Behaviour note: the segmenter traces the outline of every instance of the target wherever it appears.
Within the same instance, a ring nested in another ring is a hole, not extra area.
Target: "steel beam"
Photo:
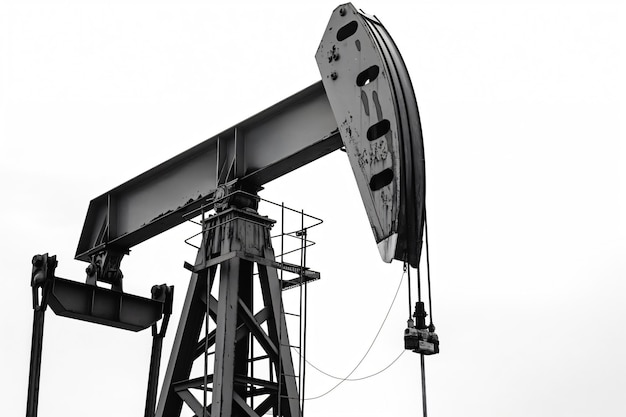
[[[99,256],[116,261],[109,265],[105,262],[96,277],[97,281],[120,280],[119,261],[129,248],[179,224],[201,206],[210,206],[218,186],[238,181],[245,188],[253,191],[262,185],[345,145],[346,150],[383,260],[389,263],[393,259],[409,262],[415,268],[419,262],[425,218],[425,164],[420,118],[409,73],[393,40],[380,21],[359,11],[348,3],[338,7],[333,13],[316,54],[322,80],[248,119],[203,142],[91,201],[76,252],[76,259],[91,262],[95,272]]]
[[[37,417],[38,409],[39,390],[42,352],[44,324],[45,314],[45,309],[36,308],[34,311],[33,322],[33,327],[31,347],[30,366],[27,400],[27,406],[26,417]]]
[[[169,319],[172,311],[173,297],[173,287],[169,287],[165,285],[152,287],[152,298],[163,301],[164,305],[163,317],[160,329],[158,329],[156,323],[152,325],[152,332],[153,340],[150,364],[144,417],[154,417],[157,397],[157,393],[160,365],[162,350],[163,340],[169,323]]]
[[[94,199],[90,203],[76,253],[76,259],[89,261],[92,254],[104,249],[125,252],[131,247],[183,222],[186,214],[205,204],[219,185],[233,179],[238,179],[252,186],[260,186],[341,147],[342,143],[333,114],[320,81],[252,117],[199,144],[150,170]]]
[[[236,342],[237,314],[239,283],[240,265],[242,261],[238,258],[234,258],[221,264],[218,312],[218,320],[216,324],[215,363],[212,403],[212,415],[223,417],[231,417],[234,388],[234,375],[236,364],[235,359],[238,353],[235,348]]]

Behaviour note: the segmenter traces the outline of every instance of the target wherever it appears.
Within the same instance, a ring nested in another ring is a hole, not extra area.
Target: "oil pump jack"
[[[347,153],[382,259],[387,262],[397,259],[414,268],[419,267],[425,218],[425,168],[420,119],[409,74],[394,41],[377,18],[368,15],[348,3],[335,8],[315,56],[322,80],[96,198],[90,202],[75,258],[88,264],[86,284],[55,277],[56,257],[44,254],[33,257],[32,285],[34,314],[27,417],[37,416],[37,408],[44,316],[47,305],[58,315],[134,331],[152,328],[153,343],[144,416],[177,417],[186,405],[198,416],[302,416],[281,295],[285,285],[277,271],[294,267],[276,259],[269,234],[274,221],[257,213],[261,185],[341,148]],[[202,239],[194,265],[185,264],[192,274],[159,398],[157,392],[162,343],[172,309],[173,286],[154,285],[150,299],[123,292],[121,263],[130,248],[189,219],[210,211],[214,214],[202,219]],[[416,307],[417,325],[410,321],[405,334],[405,348],[424,355],[438,353],[438,341],[433,328],[426,327],[424,305]],[[195,361],[212,349],[213,371],[195,379],[190,376]],[[267,377],[255,376],[251,371],[253,362],[264,360],[270,365]],[[301,268],[299,285],[320,277],[317,272]],[[253,291],[255,279],[262,292],[262,306],[255,305]],[[205,393],[202,403],[191,393],[195,388]],[[215,323],[213,331],[201,332],[210,320]],[[252,351],[252,339],[264,352]],[[210,292],[218,281],[217,298]],[[109,289],[97,283],[110,283]]]

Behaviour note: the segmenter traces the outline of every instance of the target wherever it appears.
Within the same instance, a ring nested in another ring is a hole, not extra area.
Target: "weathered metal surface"
[[[160,301],[142,297],[55,277],[53,280],[48,300],[50,306],[57,315],[134,331],[138,331],[148,328],[162,318],[164,303]]]
[[[219,185],[236,178],[252,186],[260,186],[337,149],[342,146],[335,120],[322,85],[318,82],[235,126],[203,142],[91,201],[88,210],[76,254],[76,259],[90,261],[90,256],[103,249],[125,252],[131,247],[183,222],[185,214],[191,212],[207,202]]]
[[[131,247],[183,222],[184,215],[207,203],[220,185],[237,179],[252,187],[259,186],[339,148],[345,145],[382,258],[389,263],[393,259],[407,260],[415,267],[420,257],[424,214],[425,184],[424,156],[419,115],[408,71],[392,39],[379,21],[360,12],[348,3],[334,10],[316,56],[323,81],[317,83],[214,137],[209,139],[93,200],[90,204],[75,257],[86,262],[100,250],[124,253]]]
[[[165,374],[155,416],[164,417],[180,416],[184,400],[198,416],[202,416],[202,406],[185,387],[177,390],[176,384],[189,379],[194,359],[198,356],[194,354],[198,343],[206,310],[206,305],[201,298],[201,294],[206,294],[208,284],[210,289],[213,283],[217,267],[215,266],[202,271],[192,273],[186,297],[181,312],[177,330],[170,353],[170,359]],[[199,250],[196,259],[196,264],[200,263],[205,257],[203,250]]]
[[[236,344],[237,315],[239,294],[240,268],[243,262],[238,258],[234,258],[220,265],[221,272],[220,277],[218,310],[217,312],[216,335],[214,361],[214,378],[212,390],[212,415],[221,416],[231,416],[233,403],[235,367],[241,364],[235,361],[238,352],[235,348]],[[244,366],[247,365],[247,356],[244,361]],[[247,345],[246,350],[245,355],[247,355]]]
[[[316,55],[323,82],[334,114],[383,260],[390,263],[393,258],[408,262],[416,267],[420,256],[424,217],[425,179],[424,154],[419,116],[411,81],[401,56],[392,39],[379,20],[357,10],[349,3],[338,7],[332,15]]]
[[[274,221],[249,211],[229,208],[208,219],[205,225],[205,235],[192,270],[192,278],[164,381],[156,417],[180,416],[184,403],[198,415],[202,415],[204,405],[191,394],[191,389],[209,389],[211,394],[207,404],[211,416],[263,415],[273,408],[273,414],[288,417],[300,417],[300,405],[285,318],[282,305],[280,281],[275,266],[274,253],[271,247],[270,229]],[[213,349],[213,374],[190,379],[193,361]],[[216,326],[199,341],[203,320],[207,314],[207,302],[210,316]],[[271,376],[269,380],[260,378],[254,374],[253,365],[258,361],[264,361],[260,364],[264,370],[269,365]],[[218,300],[209,294],[219,265],[220,274]],[[262,297],[253,297],[253,279],[259,279]],[[250,346],[252,337],[258,345],[253,353]],[[253,263],[257,264],[258,276],[253,273]],[[255,305],[254,299],[262,299],[262,306]],[[213,264],[211,259],[220,259],[219,264]]]

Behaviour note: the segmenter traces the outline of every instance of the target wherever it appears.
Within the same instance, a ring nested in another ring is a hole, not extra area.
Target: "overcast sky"
[[[433,416],[626,416],[625,302],[626,194],[624,107],[624,5],[617,1],[404,1],[358,1],[354,5],[379,18],[395,39],[410,71],[422,119],[426,158],[434,320],[441,340],[441,355],[426,358],[429,414]],[[73,259],[89,200],[321,79],[313,57],[336,2],[311,2],[73,1],[0,1],[0,188],[2,195],[0,242],[4,286],[0,314],[0,414],[8,416],[24,415],[32,322],[29,263],[33,254],[47,252],[58,256],[57,276],[83,281],[85,264]],[[310,232],[317,245],[308,252],[309,266],[323,275],[309,290],[308,360],[328,373],[345,377],[368,349],[390,305],[402,274],[402,264],[381,262],[345,153],[337,152],[266,186],[262,196],[323,218],[325,223]],[[46,319],[39,416],[143,416],[151,339],[149,332],[132,333],[57,317],[49,310]],[[421,415],[418,355],[407,352],[387,371],[364,381],[345,383],[324,397],[306,402],[307,417]],[[182,262],[194,260],[195,252],[182,241],[197,230],[189,223],[135,248],[122,264],[126,291],[148,297],[151,285],[164,282],[176,286],[174,324],[190,277]],[[385,367],[402,352],[407,312],[406,280],[373,349],[352,377],[366,376]],[[313,397],[332,389],[336,381],[307,368],[306,397]],[[168,331],[162,369],[164,373],[176,324]]]

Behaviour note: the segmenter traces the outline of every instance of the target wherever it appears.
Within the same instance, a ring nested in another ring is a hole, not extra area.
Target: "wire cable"
[[[423,417],[427,417],[427,411],[426,390],[426,384],[425,367],[424,354],[420,354],[420,359],[421,377],[422,397],[423,413]]]
[[[323,397],[327,395],[333,391],[350,378],[351,375],[355,372],[365,359],[368,355],[381,332],[384,325],[391,311],[396,299],[402,284],[404,277],[404,273],[403,273],[400,281],[391,303],[379,328],[374,338],[363,356],[352,370],[346,377],[342,379],[334,386],[327,391],[322,394],[312,397],[303,399],[306,401],[318,399]]]
[[[422,301],[421,292],[421,280],[420,265],[418,264],[416,269],[417,273],[417,280],[418,298],[418,302],[420,302]]]
[[[364,380],[371,378],[378,375],[382,373],[388,369],[395,364],[404,353],[407,351],[403,349],[399,355],[390,363],[380,370],[368,375],[362,377],[354,378],[348,378],[338,377],[328,373],[313,364],[309,361],[305,359],[305,361],[308,365],[317,370],[317,371],[330,378],[347,382],[352,382]],[[294,348],[296,351],[297,349],[295,346]]]
[[[430,320],[429,330],[434,331],[432,311],[431,281],[430,276],[429,250],[427,216],[426,215],[426,210],[424,207],[424,226],[426,253],[427,279],[429,311]],[[426,383],[425,366],[424,355],[421,353],[420,358],[421,381],[422,393],[423,417],[427,417],[427,406]]]
[[[429,252],[430,246],[429,248],[428,233],[428,228],[426,214],[426,210],[424,210],[424,220],[426,251],[426,259],[427,273],[428,293],[429,307],[430,321],[430,325],[433,325],[432,305],[431,288],[430,269],[429,256]]]
[[[412,308],[411,287],[411,282],[410,277],[407,281],[408,285],[408,303],[409,317],[409,321],[412,317]],[[405,261],[403,267],[403,272],[406,273],[408,268],[409,268],[408,262]]]

